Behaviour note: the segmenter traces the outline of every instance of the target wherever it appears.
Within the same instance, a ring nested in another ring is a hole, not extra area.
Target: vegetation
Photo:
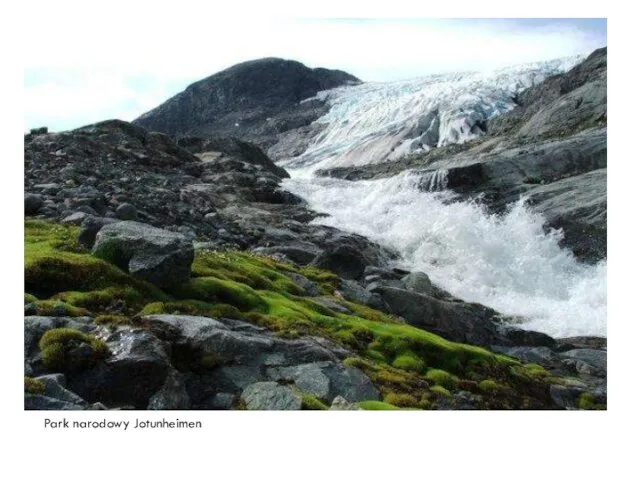
[[[39,347],[41,351],[44,365],[49,371],[60,372],[64,372],[75,371],[87,368],[93,365],[98,361],[107,357],[109,353],[107,345],[101,340],[93,336],[71,328],[59,328],[46,331],[41,338],[39,342]],[[77,349],[84,345],[88,346],[88,351],[79,352]]]
[[[43,394],[45,390],[45,386],[43,382],[39,380],[35,379],[31,377],[25,376],[24,379],[24,392],[28,394]]]
[[[44,314],[72,316],[91,315],[96,324],[116,327],[135,321],[141,315],[173,313],[240,319],[269,328],[281,337],[288,338],[310,335],[325,337],[352,351],[353,357],[345,360],[345,365],[357,367],[367,374],[382,394],[385,403],[400,408],[434,408],[446,393],[462,390],[472,392],[481,408],[544,408],[548,399],[548,372],[536,365],[523,365],[514,359],[473,346],[449,341],[437,335],[406,324],[401,319],[333,295],[339,280],[334,274],[310,267],[300,268],[294,264],[247,252],[223,252],[197,251],[192,267],[192,277],[189,282],[165,291],[132,277],[112,264],[96,258],[76,242],[78,228],[36,220],[25,220],[25,302]],[[57,329],[43,335],[40,345],[47,368],[56,372],[88,367],[108,355],[106,345],[98,339],[77,330]],[[301,275],[314,284],[321,297],[310,297],[295,280],[295,274]],[[74,348],[84,344],[91,348],[91,356],[73,355]],[[201,368],[210,368],[217,364],[216,359],[202,358]],[[319,404],[307,397],[305,406],[321,408]],[[500,386],[496,391],[488,381]]]

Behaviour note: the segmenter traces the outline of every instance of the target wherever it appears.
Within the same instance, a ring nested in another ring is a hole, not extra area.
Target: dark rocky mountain
[[[343,71],[320,68],[311,69],[299,62],[275,58],[265,58],[239,64],[192,84],[183,92],[171,98],[158,107],[136,119],[133,123],[154,131],[166,133],[176,137],[187,135],[204,137],[213,136],[231,136],[252,142],[266,149],[276,144],[280,135],[288,131],[306,127],[326,112],[328,108],[319,100],[302,101],[313,97],[320,91],[344,85],[361,83],[359,79]]]

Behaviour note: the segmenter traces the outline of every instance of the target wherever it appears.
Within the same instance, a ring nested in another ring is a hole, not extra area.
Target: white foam
[[[483,303],[504,314],[525,317],[525,327],[558,337],[580,335],[606,336],[606,261],[592,267],[577,262],[569,251],[558,246],[561,232],[543,233],[543,217],[533,213],[520,201],[504,216],[488,215],[481,206],[468,202],[451,202],[453,194],[447,191],[424,193],[417,190],[419,177],[409,172],[387,179],[372,181],[351,182],[325,178],[296,178],[293,170],[294,178],[284,181],[284,187],[308,200],[312,209],[331,215],[316,221],[362,235],[400,252],[401,256],[398,266],[414,271],[424,271],[438,285],[466,301]]]

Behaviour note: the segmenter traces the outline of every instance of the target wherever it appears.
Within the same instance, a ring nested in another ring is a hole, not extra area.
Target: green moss
[[[359,403],[360,408],[363,410],[403,410],[403,408],[398,407],[389,403],[378,401],[364,401]]]
[[[450,389],[456,388],[460,380],[455,376],[443,370],[437,369],[431,369],[426,373],[425,378],[431,381],[437,385],[441,386],[445,388]]]
[[[109,352],[107,345],[101,340],[93,336],[72,328],[60,328],[49,330],[44,333],[39,342],[39,347],[41,351],[44,365],[50,371],[56,372],[60,371],[62,372],[82,370],[91,366],[108,356]],[[88,345],[91,350],[91,355],[74,355],[72,350],[84,344]]]
[[[192,278],[189,282],[178,287],[172,292],[181,299],[199,300],[205,302],[229,304],[243,311],[256,310],[263,311],[268,307],[263,299],[250,287],[242,283],[230,280],[223,280],[213,277],[200,277],[198,278]]]
[[[165,314],[178,314],[198,316],[204,316],[212,318],[228,318],[237,319],[242,318],[241,312],[235,307],[225,304],[214,304],[206,302],[194,300],[181,300],[183,301],[163,302],[153,302],[146,305],[138,314],[142,316],[146,315]]]
[[[328,406],[311,394],[303,393],[302,396],[302,410],[328,410],[329,408]]]
[[[411,352],[397,356],[393,362],[391,366],[401,369],[420,373],[424,370],[425,366],[424,362],[413,353]]]
[[[526,364],[522,366],[524,367],[529,375],[537,377],[547,377],[551,374],[548,371],[541,366],[536,364]]]
[[[26,293],[24,295],[24,304],[34,303],[38,301],[38,299],[36,296]]]
[[[304,290],[295,284],[289,277],[278,271],[280,265],[271,258],[243,252],[230,252],[218,253],[202,250],[197,252],[192,268],[193,274],[198,277],[212,277],[222,280],[227,280],[245,284],[255,289],[285,292],[297,295],[304,295]]]
[[[35,308],[35,315],[50,316],[75,317],[85,316],[89,313],[86,309],[75,307],[59,300],[39,300],[32,303]]]
[[[525,391],[540,402],[510,398],[508,405],[524,404],[538,406],[548,398],[548,373],[539,366],[523,366],[517,360],[473,346],[448,341],[437,335],[414,327],[391,315],[333,296],[340,279],[332,273],[309,267],[304,268],[269,257],[243,252],[197,252],[189,282],[165,292],[133,278],[113,265],[93,257],[75,242],[77,228],[27,220],[25,224],[25,272],[28,303],[37,303],[35,296],[66,304],[68,308],[87,309],[88,313],[99,318],[98,323],[114,323],[112,314],[115,310],[124,316],[173,313],[242,319],[269,328],[282,338],[296,338],[302,335],[320,336],[342,345],[359,358],[363,369],[383,395],[395,394],[405,399],[411,397],[412,407],[431,408],[437,395],[429,389],[434,385],[452,389],[460,382],[460,388],[482,393],[477,382],[490,379],[501,385],[500,395],[485,393],[490,406],[504,407],[504,392]],[[316,283],[331,302],[346,308],[348,312],[310,297],[286,275],[299,274]],[[202,359],[203,368],[210,364],[209,359]],[[196,366],[200,360],[196,358],[189,361]]]
[[[384,396],[384,402],[393,405],[397,407],[410,407],[419,408],[419,401],[413,396],[408,394],[396,393],[390,393]]]
[[[430,391],[437,395],[444,397],[449,397],[451,396],[451,392],[447,389],[441,385],[438,385],[430,387]]]
[[[133,287],[142,295],[148,298],[165,298],[164,294],[150,284],[134,279],[113,265],[94,257],[74,240],[80,230],[76,227],[56,224],[42,221],[25,220],[25,234],[24,267],[26,292],[41,298],[64,292],[88,292],[115,287],[120,288]],[[79,303],[75,306],[83,306]]]
[[[35,379],[31,377],[25,376],[24,379],[24,393],[33,394],[43,394],[45,390],[45,386],[43,382],[39,380]]]
[[[595,397],[591,394],[587,392],[584,392],[579,395],[577,402],[577,406],[579,409],[586,410],[603,409],[603,405],[597,404]]]
[[[486,392],[494,392],[500,388],[500,386],[493,380],[489,379],[485,379],[478,384],[478,388]]]

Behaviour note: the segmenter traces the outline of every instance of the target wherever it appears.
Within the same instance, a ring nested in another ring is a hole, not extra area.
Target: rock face
[[[149,226],[138,222],[124,221],[104,226],[98,233],[92,251],[93,255],[108,261],[116,265],[133,276],[161,287],[168,287],[185,282],[189,279],[191,266],[194,256],[193,244],[183,235]]]
[[[319,68],[311,69],[298,62],[276,58],[265,58],[235,65],[189,86],[185,91],[173,97],[158,107],[136,119],[134,123],[150,130],[162,132],[175,136],[194,135],[203,137],[214,136],[232,136],[255,143],[264,148],[270,147],[277,143],[279,136],[285,132],[306,127],[327,111],[324,103],[318,100],[302,101],[314,97],[318,92],[343,85],[361,83],[356,77],[342,71]]]

